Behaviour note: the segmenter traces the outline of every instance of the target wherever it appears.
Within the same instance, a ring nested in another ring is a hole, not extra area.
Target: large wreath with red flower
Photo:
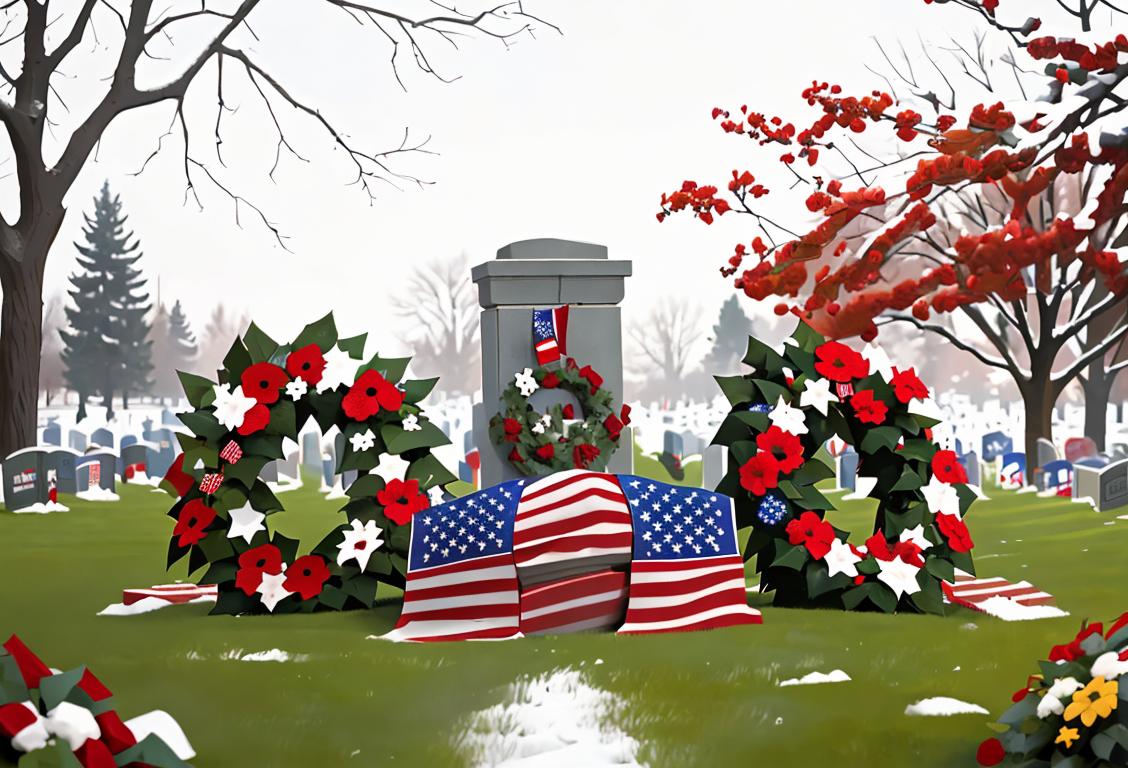
[[[253,324],[225,356],[218,383],[187,373],[178,374],[193,410],[177,415],[193,435],[178,435],[183,450],[161,485],[178,498],[168,514],[176,521],[168,551],[168,567],[187,556],[189,574],[205,569],[199,582],[219,585],[215,614],[272,613],[371,607],[379,581],[403,587],[412,515],[429,506],[428,491],[456,480],[430,450],[450,442],[441,430],[426,419],[418,403],[431,392],[438,379],[402,381],[410,358],[364,358],[365,335],[340,339],[331,314],[307,326],[291,344],[279,345]],[[358,478],[346,489],[345,521],[335,526],[309,554],[298,555],[298,542],[268,530],[266,519],[284,507],[259,474],[267,462],[283,458],[283,440],[296,440],[307,419],[314,418],[324,435],[335,427],[345,436],[344,449],[335,459],[338,473],[355,470]],[[386,479],[373,472],[387,454],[407,462],[403,478]]]
[[[940,450],[930,437],[937,410],[927,388],[912,369],[896,369],[881,349],[869,346],[865,356],[843,343],[826,340],[802,322],[778,351],[752,337],[744,363],[754,369],[749,375],[716,378],[732,407],[712,442],[729,447],[729,471],[716,489],[735,498],[738,527],[751,528],[744,558],[755,558],[763,592],[772,592],[774,605],[831,607],[847,609],[944,613],[941,581],[952,581],[956,567],[973,575],[972,542],[963,518],[976,495],[966,484],[967,474],[953,451]],[[878,501],[873,532],[862,545],[849,542],[850,534],[825,519],[834,506],[815,485],[836,474],[819,450],[835,435],[859,452],[858,476],[871,479],[870,497]]]
[[[569,357],[562,368],[552,369],[546,367],[528,368],[516,373],[513,383],[502,393],[503,410],[491,419],[488,432],[494,444],[508,449],[507,460],[525,476],[542,476],[569,469],[604,470],[618,444],[622,431],[630,422],[630,407],[624,404],[616,415],[613,405],[614,394],[603,388],[603,378],[589,366],[580,366]],[[538,413],[527,400],[539,389],[567,391],[579,402],[582,419],[578,418],[573,403],[555,404],[544,413]]]

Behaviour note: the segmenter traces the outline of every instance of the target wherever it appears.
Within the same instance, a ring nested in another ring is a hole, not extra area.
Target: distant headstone
[[[1081,466],[1099,469],[1108,465],[1113,462],[1110,457],[1102,454],[1083,458],[1073,462],[1075,467]]]
[[[1050,463],[1058,460],[1059,456],[1056,448],[1052,442],[1046,438],[1037,438],[1037,467],[1042,467]]]
[[[840,489],[854,491],[856,488],[856,484],[859,456],[849,445],[836,459],[837,475],[837,484]]]
[[[161,428],[153,430],[147,430],[144,436],[146,441],[155,447],[149,451],[146,461],[148,475],[156,477],[163,477],[169,470],[177,454],[177,443],[173,431],[167,428]]]
[[[341,478],[342,488],[347,490],[356,480],[358,478],[359,474],[357,470],[347,470],[341,474]]]
[[[701,455],[705,446],[703,440],[690,430],[686,430],[681,433],[683,448],[683,458],[688,456]]]
[[[1090,499],[1098,512],[1107,512],[1128,507],[1128,458],[1099,469],[1082,466],[1078,466],[1075,471],[1073,498],[1085,498]]]
[[[1012,438],[1002,432],[996,431],[984,435],[982,439],[982,457],[984,461],[993,462],[1000,456],[1013,451],[1013,442]]]
[[[324,485],[332,487],[336,476],[335,471],[335,463],[332,457],[325,456],[322,461],[322,478]]]
[[[108,429],[104,428],[100,428],[93,431],[90,436],[90,440],[92,444],[100,446],[104,448],[115,449],[115,441],[113,433]]]
[[[975,451],[971,451],[962,456],[960,459],[964,466],[968,477],[968,485],[981,486],[981,468],[979,459]]]
[[[60,425],[56,422],[51,422],[43,429],[43,443],[49,445],[62,446],[62,434]]]
[[[123,445],[120,451],[119,462],[119,473],[122,479],[128,481],[140,473],[147,472],[147,461],[149,450],[148,444],[137,442],[126,444],[123,437]]]
[[[472,430],[471,430],[464,433],[463,442],[463,451],[464,455],[472,452],[476,447],[475,445],[474,434]]]
[[[1064,459],[1071,462],[1077,462],[1078,460],[1094,456],[1098,453],[1098,448],[1094,440],[1086,436],[1066,439],[1064,446]]]
[[[277,483],[279,475],[278,468],[278,461],[268,461],[259,473],[258,477],[263,481]]]
[[[82,491],[97,487],[110,491],[114,491],[116,487],[116,464],[117,458],[114,454],[107,451],[99,451],[86,454],[76,460],[76,470],[77,484]]]
[[[300,479],[300,472],[297,452],[293,452],[285,459],[280,461],[278,467],[278,473],[281,478],[283,476],[295,480]]]
[[[303,466],[318,472],[321,470],[322,461],[321,438],[319,434],[315,432],[307,432],[301,436],[301,453]]]
[[[135,435],[131,434],[126,435],[122,436],[119,447],[123,449],[129,446],[137,444],[139,442],[139,438]]]
[[[702,487],[706,489],[715,489],[724,477],[727,470],[728,450],[726,446],[716,445],[707,446],[702,455],[703,471]]]
[[[87,435],[79,430],[71,429],[68,434],[68,444],[70,448],[81,453],[86,450],[88,442]]]
[[[166,426],[173,427],[181,426],[181,422],[175,413],[167,408],[161,411],[161,423]]]
[[[680,459],[684,456],[684,443],[682,435],[676,432],[667,430],[664,434],[663,443],[663,451],[669,454]]]
[[[57,489],[59,493],[73,494],[77,492],[76,481],[76,460],[79,456],[76,452],[69,449],[60,448],[47,453],[45,460],[45,471],[54,472],[57,485]]]
[[[1024,453],[1012,452],[1003,455],[1000,459],[1001,464],[997,482],[1001,487],[1013,489],[1021,488],[1025,484],[1026,464],[1026,457]]]
[[[1074,468],[1071,462],[1063,460],[1055,460],[1040,467],[1038,471],[1038,486],[1040,491],[1054,491],[1060,496],[1071,496]]]
[[[48,501],[48,488],[46,458],[46,452],[40,448],[33,447],[18,451],[8,456],[4,461],[2,467],[4,502],[7,509],[15,511]]]
[[[1114,460],[1120,460],[1118,459],[1128,458],[1128,443],[1123,443],[1119,442],[1112,445],[1111,456]]]

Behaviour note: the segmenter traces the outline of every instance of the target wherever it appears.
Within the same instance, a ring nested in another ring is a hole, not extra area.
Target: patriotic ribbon
[[[223,474],[221,473],[205,473],[200,483],[200,489],[206,494],[214,494],[219,488],[223,481]]]
[[[229,441],[219,455],[223,460],[230,464],[236,463],[243,457],[243,452],[240,446],[233,441]]]
[[[559,361],[563,355],[567,354],[567,331],[569,311],[569,305],[564,305],[559,307],[533,310],[532,319],[533,343],[538,365],[543,366]]]

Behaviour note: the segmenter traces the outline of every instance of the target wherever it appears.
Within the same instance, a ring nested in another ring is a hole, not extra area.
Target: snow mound
[[[1022,621],[1063,617],[1070,614],[1054,606],[1044,605],[1036,605],[1030,606],[1024,605],[1004,596],[994,596],[980,602],[975,606],[982,612],[1005,621]]]
[[[917,702],[906,707],[905,714],[909,716],[950,716],[960,714],[977,714],[988,715],[988,711],[980,706],[949,697],[932,697]]]
[[[46,514],[52,512],[65,512],[70,511],[68,507],[58,502],[50,502],[44,503],[40,502],[32,505],[11,511],[18,514],[30,513],[35,514]]]
[[[115,603],[109,605],[96,615],[100,616],[131,616],[143,614],[162,609],[174,604],[156,597],[146,597],[129,605],[122,603]],[[215,596],[205,595],[191,600],[182,604],[213,603],[217,600]]]
[[[308,657],[298,655],[294,656],[280,649],[275,648],[270,650],[250,653],[245,654],[239,657],[239,660],[253,662],[278,662],[301,661]]]
[[[477,767],[514,768],[560,768],[618,766],[629,768],[643,768],[637,761],[638,742],[626,734],[603,723],[620,703],[612,694],[587,684],[579,671],[567,668],[536,678],[518,680],[510,689],[508,702],[474,713],[455,745],[467,756],[469,764]]]
[[[846,682],[852,679],[843,670],[837,669],[828,673],[812,672],[800,678],[794,678],[781,681],[778,683],[779,687],[785,687],[803,685],[810,685],[830,683]]]
[[[77,498],[87,501],[102,502],[120,501],[120,496],[114,492],[104,488],[97,486],[84,491],[81,491],[75,494]]]

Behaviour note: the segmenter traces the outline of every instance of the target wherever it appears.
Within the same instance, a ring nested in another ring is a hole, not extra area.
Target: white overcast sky
[[[229,92],[225,129],[226,169],[215,167],[227,184],[260,204],[289,237],[290,254],[245,210],[242,230],[235,226],[230,202],[199,181],[205,211],[183,204],[184,186],[178,135],[165,139],[165,150],[140,177],[131,175],[151,152],[172,115],[166,104],[116,123],[67,198],[70,212],[48,266],[46,294],[61,291],[75,264],[72,242],[79,237],[82,213],[105,178],[120,193],[144,249],[143,269],[160,283],[164,301],[182,300],[198,330],[219,301],[251,316],[276,337],[289,338],[306,322],[332,308],[345,331],[370,331],[380,347],[393,347],[397,321],[385,301],[404,286],[404,270],[419,262],[468,253],[474,263],[492,258],[497,248],[514,240],[551,236],[605,243],[613,256],[635,262],[625,310],[635,316],[664,294],[681,294],[701,303],[710,321],[732,287],[716,271],[735,243],[756,235],[746,217],[727,216],[709,228],[688,218],[656,223],[658,196],[688,178],[723,183],[738,165],[775,180],[772,155],[721,133],[709,118],[710,107],[748,105],[798,118],[810,114],[797,95],[813,78],[832,79],[861,94],[881,83],[863,67],[879,59],[870,37],[912,43],[920,36],[943,44],[947,33],[970,35],[971,14],[914,0],[789,0],[780,4],[732,0],[687,3],[650,0],[526,0],[527,8],[563,28],[562,37],[543,27],[508,50],[491,41],[468,42],[456,56],[444,55],[441,41],[432,47],[445,74],[463,76],[453,84],[437,83],[401,60],[407,93],[400,92],[387,65],[389,46],[372,30],[363,31],[341,13],[298,13],[293,2],[271,3],[253,19],[260,43],[241,37],[260,62],[369,150],[393,147],[406,126],[417,136],[431,135],[438,157],[404,157],[396,167],[436,182],[425,189],[386,190],[374,206],[348,182],[350,169],[309,120],[283,113],[291,140],[312,163],[284,159],[275,186],[266,180],[275,141],[265,115],[247,90]],[[214,77],[199,80],[190,92],[189,115],[195,150],[206,157],[212,142]],[[87,63],[78,55],[70,66],[72,111],[81,112]],[[779,193],[770,203],[792,222],[802,201]],[[103,51],[89,38],[83,46],[93,68]],[[181,62],[193,45],[187,35],[177,39]],[[99,31],[109,41],[113,29],[105,21]]]

